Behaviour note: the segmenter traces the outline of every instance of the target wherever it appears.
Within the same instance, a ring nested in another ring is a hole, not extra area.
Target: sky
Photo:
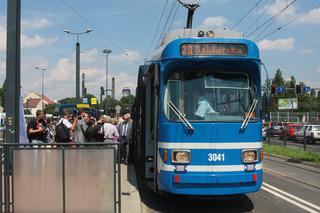
[[[44,68],[44,94],[54,100],[75,96],[75,44],[77,40],[76,36],[63,32],[66,28],[73,32],[82,32],[92,28],[91,33],[80,35],[80,71],[86,75],[86,84],[88,92],[99,97],[100,87],[105,85],[106,65],[106,55],[102,51],[107,48],[113,51],[109,55],[109,88],[113,76],[116,80],[116,98],[121,98],[122,87],[129,87],[134,94],[135,90],[139,65],[144,63],[144,59],[156,48],[164,33],[169,30],[184,28],[188,11],[173,0],[86,0],[21,0],[21,94],[24,95],[32,91],[41,94],[41,72],[34,67]],[[320,88],[320,14],[320,0],[199,0],[200,7],[196,10],[193,21],[193,28],[211,29],[228,28],[244,33],[245,37],[256,42],[260,49],[260,56],[268,70],[269,76],[273,77],[276,70],[280,68],[285,79],[290,79],[291,74],[296,77],[297,82],[301,81],[313,88]],[[6,26],[7,0],[0,0],[0,86],[4,82],[6,70]],[[262,78],[265,78],[265,73],[261,72]]]

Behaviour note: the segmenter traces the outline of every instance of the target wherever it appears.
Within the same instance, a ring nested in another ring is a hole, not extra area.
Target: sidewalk
[[[137,184],[135,171],[133,165],[121,165],[121,212],[124,213],[141,213],[141,201],[139,192],[137,188]]]

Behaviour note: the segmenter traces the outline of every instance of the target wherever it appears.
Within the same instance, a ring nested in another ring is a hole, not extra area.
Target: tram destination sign
[[[217,56],[215,55],[222,56],[247,56],[248,52],[248,50],[247,45],[238,43],[185,43],[180,45],[180,52],[181,56]]]

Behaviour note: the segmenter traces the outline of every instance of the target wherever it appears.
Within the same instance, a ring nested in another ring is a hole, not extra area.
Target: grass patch
[[[267,153],[280,155],[292,158],[296,160],[306,161],[314,163],[320,166],[320,153],[315,152],[307,151],[285,147],[276,145],[272,145],[264,144],[263,147],[264,152]]]

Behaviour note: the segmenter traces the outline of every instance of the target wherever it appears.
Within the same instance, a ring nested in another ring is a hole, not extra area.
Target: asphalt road
[[[303,141],[295,142],[292,140],[287,140],[286,143],[287,147],[293,148],[302,149],[304,148],[304,144]],[[308,151],[311,151],[320,152],[320,142],[318,141],[314,144],[306,144],[306,147]],[[284,146],[284,140],[280,139],[277,137],[270,137],[270,142],[271,144]],[[264,140],[264,143],[267,143],[267,140]]]
[[[145,188],[140,189],[141,203],[142,213],[156,212],[182,212],[187,213],[195,212],[199,213],[208,212],[262,212],[260,213],[269,212],[285,213],[304,212],[320,212],[320,169],[315,168],[276,158],[267,157],[264,162],[264,182],[260,192],[235,197],[226,199],[218,199],[211,197],[205,199],[191,199],[171,196],[167,197],[158,195]]]

